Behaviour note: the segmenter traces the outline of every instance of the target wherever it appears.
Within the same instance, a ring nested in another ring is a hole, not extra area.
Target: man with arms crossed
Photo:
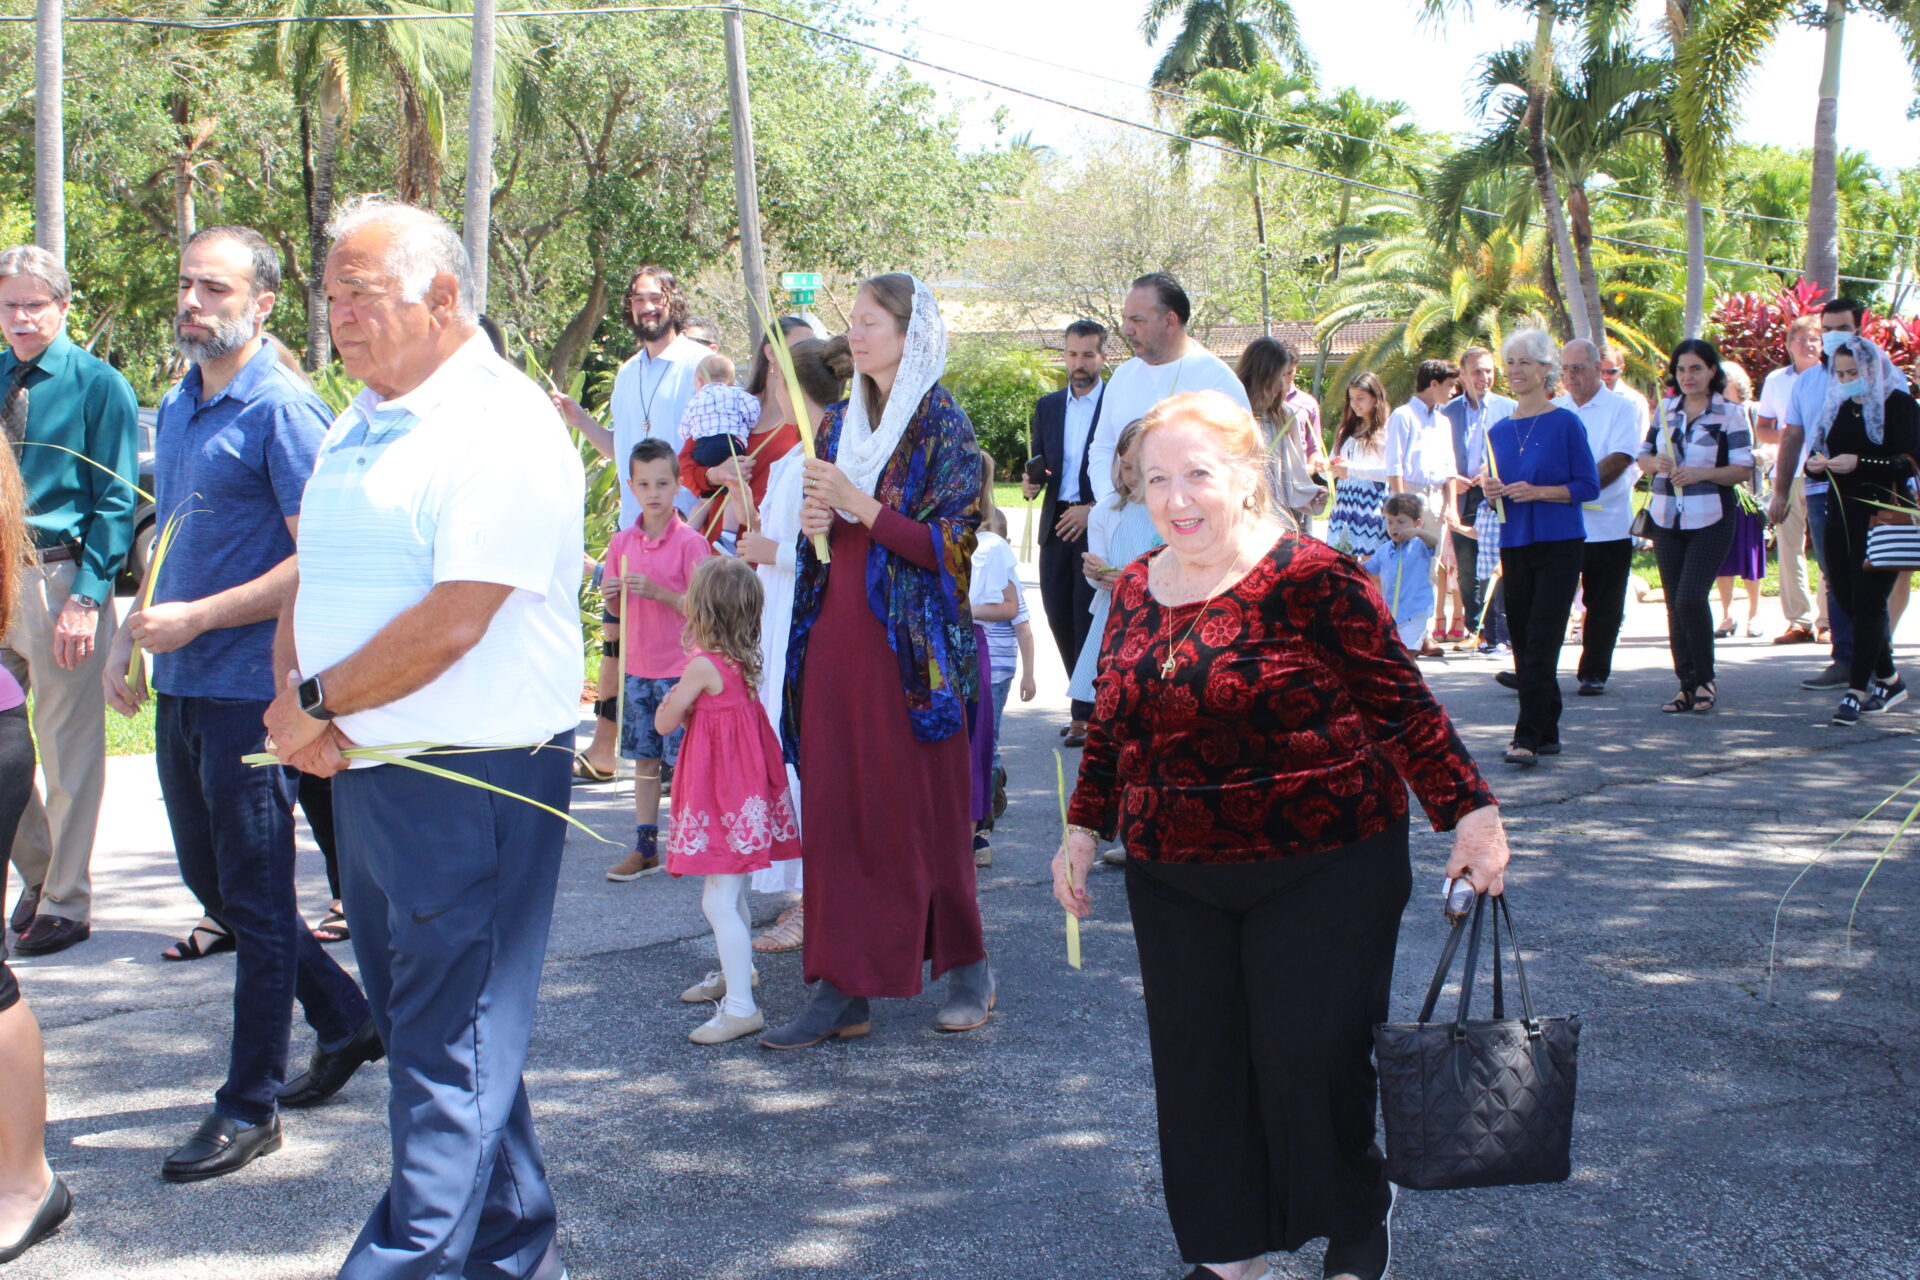
[[[331,333],[348,372],[367,386],[330,428],[303,497],[296,597],[281,617],[274,655],[281,691],[266,715],[271,748],[286,764],[335,777],[334,804],[346,911],[355,955],[389,1059],[392,1179],[339,1272],[347,1280],[437,1280],[453,1276],[548,1280],[565,1276],[555,1241],[556,1216],[522,1078],[566,829],[561,819],[521,800],[391,763],[347,766],[341,752],[355,745],[413,750],[423,743],[460,749],[430,754],[433,765],[565,812],[579,683],[583,476],[578,454],[545,393],[495,354],[474,318],[471,268],[459,236],[433,213],[368,198],[335,216],[325,278]]]

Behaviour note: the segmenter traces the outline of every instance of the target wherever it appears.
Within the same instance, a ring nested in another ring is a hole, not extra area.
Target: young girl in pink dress
[[[655,729],[664,735],[688,724],[676,769],[665,868],[672,876],[705,876],[702,906],[715,938],[721,968],[681,995],[687,1002],[718,1001],[719,1010],[688,1037],[696,1044],[719,1044],[763,1030],[766,1022],[752,995],[757,976],[752,965],[751,920],[746,893],[751,872],[800,855],[799,834],[780,745],[759,699],[762,587],[753,567],[735,557],[714,557],[702,562],[692,576],[685,597],[685,641],[692,657],[677,685],[656,713]]]

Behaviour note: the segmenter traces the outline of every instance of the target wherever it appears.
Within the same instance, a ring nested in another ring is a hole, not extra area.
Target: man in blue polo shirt
[[[180,264],[176,342],[194,366],[162,402],[154,446],[158,518],[179,525],[164,561],[151,570],[153,604],[130,615],[107,662],[107,695],[115,709],[132,716],[146,697],[144,672],[129,673],[135,642],[154,655],[158,772],[183,879],[236,941],[235,995],[229,1075],[195,1134],[163,1163],[162,1177],[182,1183],[226,1174],[280,1146],[279,1106],[311,1106],[337,1091],[358,1066],[382,1055],[367,1002],[355,982],[324,951],[299,916],[294,885],[293,780],[279,767],[253,768],[242,757],[265,750],[264,715],[274,696],[273,623],[295,587],[294,538],[303,490],[330,417],[324,403],[285,365],[262,329],[279,284],[278,254],[257,232],[245,227],[209,227],[189,239]],[[297,996],[318,1042],[311,1071],[286,1085],[292,1006]]]

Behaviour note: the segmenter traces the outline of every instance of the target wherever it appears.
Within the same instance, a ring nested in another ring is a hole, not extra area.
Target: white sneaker
[[[766,1028],[764,1013],[757,1008],[752,1014],[743,1017],[727,1014],[723,1010],[691,1032],[688,1038],[694,1044],[711,1045],[724,1043],[760,1032]]]
[[[701,982],[691,986],[682,992],[680,998],[683,1002],[692,1003],[717,1002],[725,997],[727,988],[724,973],[718,969],[708,972]],[[757,968],[753,970],[752,985],[756,990],[760,984],[760,977]]]

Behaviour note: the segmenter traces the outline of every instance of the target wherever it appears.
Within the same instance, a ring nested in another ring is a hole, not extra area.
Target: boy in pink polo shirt
[[[623,883],[660,871],[662,861],[657,851],[662,758],[671,763],[677,758],[683,730],[662,738],[654,729],[655,712],[668,696],[690,660],[682,641],[685,590],[698,563],[713,553],[709,543],[681,519],[673,506],[679,485],[677,457],[666,441],[651,437],[636,444],[629,459],[629,483],[640,509],[638,522],[609,540],[603,589],[606,611],[618,618],[626,604],[620,643],[623,666],[623,728],[618,753],[635,762],[636,841],[632,852],[606,872],[608,879]]]

